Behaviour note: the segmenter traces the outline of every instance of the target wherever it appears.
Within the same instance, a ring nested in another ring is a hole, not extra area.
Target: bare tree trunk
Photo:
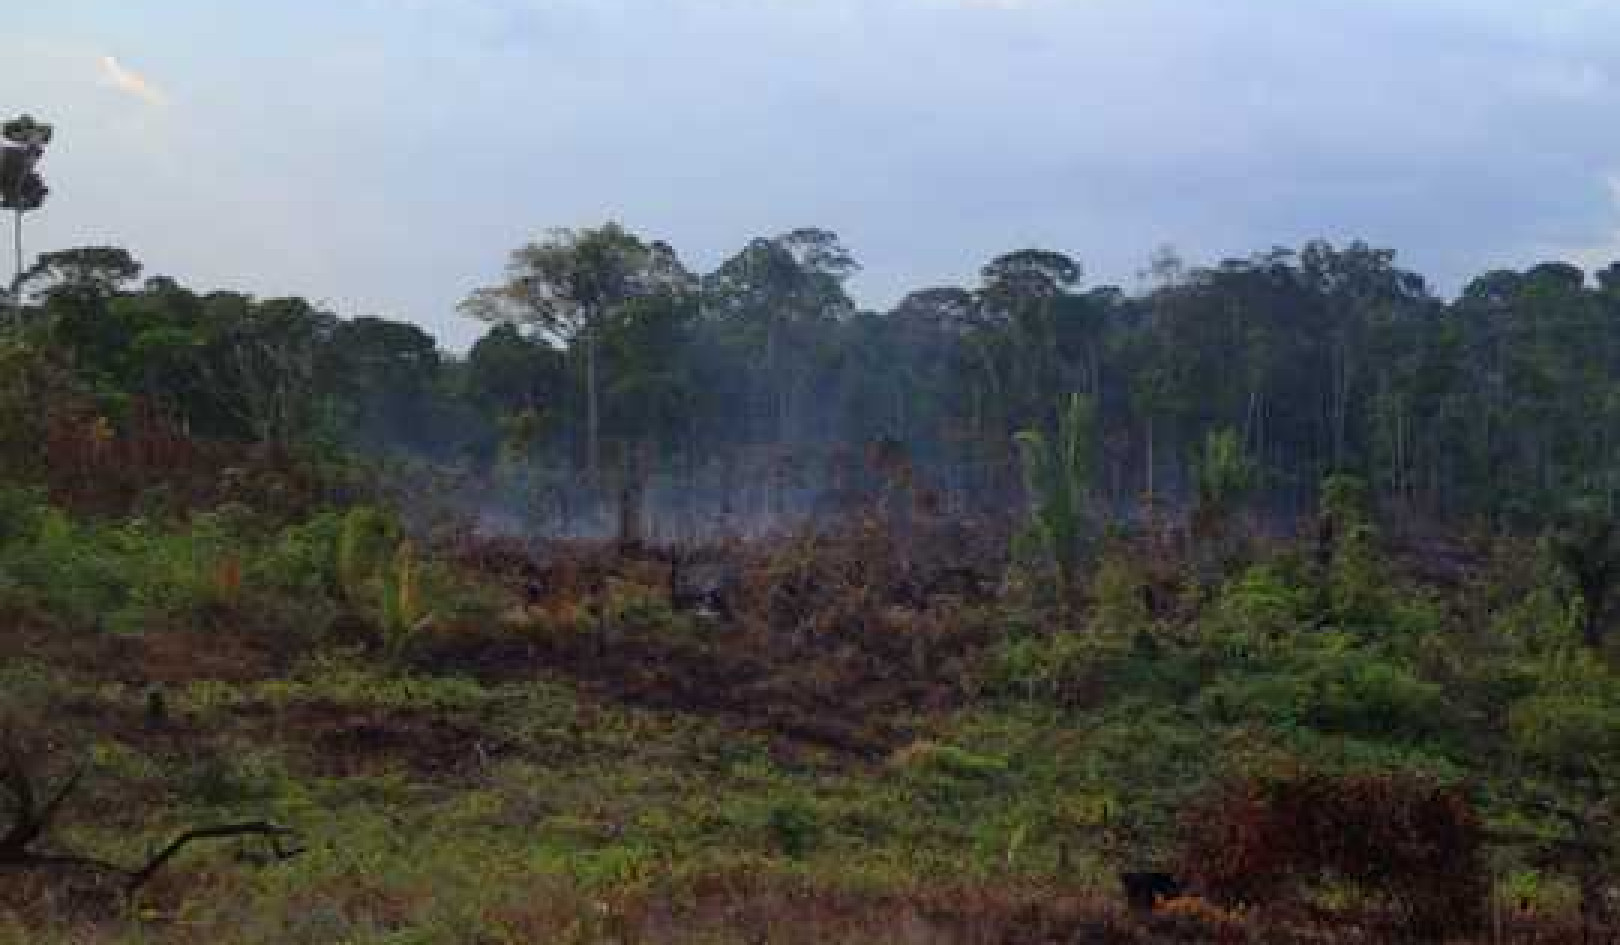
[[[594,489],[599,483],[600,465],[599,390],[597,356],[597,333],[598,313],[594,311],[588,314],[584,329],[586,346],[587,428],[587,473],[588,485]]]
[[[20,208],[14,211],[13,230],[13,243],[15,263],[14,277],[11,288],[14,327],[20,327],[22,320],[22,297],[23,267],[24,263],[22,229],[23,212]]]
[[[620,493],[618,541],[621,550],[633,550],[641,547],[645,540],[645,496],[649,449],[644,443],[626,451],[624,466],[624,478]]]
[[[1144,498],[1150,510],[1154,502],[1154,491],[1155,487],[1154,476],[1155,459],[1154,448],[1155,437],[1153,416],[1150,412],[1146,418],[1145,435],[1145,481]]]
[[[774,441],[778,447],[785,445],[788,439],[788,432],[791,390],[789,383],[783,377],[779,365],[780,326],[773,315],[768,323],[766,345],[766,362],[767,384],[771,385],[775,400]]]

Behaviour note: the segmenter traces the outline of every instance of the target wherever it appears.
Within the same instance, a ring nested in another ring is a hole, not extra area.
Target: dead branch
[[[265,837],[271,841],[273,857],[278,861],[288,860],[304,852],[302,847],[283,848],[282,841],[296,838],[296,832],[291,828],[267,822],[252,822],[191,829],[177,837],[139,869],[130,872],[125,884],[126,892],[132,894],[143,886],[175,856],[190,843],[197,840],[253,836]]]
[[[284,861],[304,852],[298,845],[284,846],[298,836],[292,828],[261,821],[202,827],[184,831],[139,868],[131,869],[91,857],[68,853],[41,853],[32,848],[45,836],[58,814],[82,781],[83,769],[76,769],[42,806],[31,773],[14,743],[0,740],[0,790],[12,798],[13,824],[0,835],[0,867],[23,869],[82,868],[122,878],[124,894],[132,895],[144,886],[190,843],[200,840],[253,836],[269,839],[273,860]]]
[[[66,800],[77,787],[82,776],[82,769],[76,770],[63,784],[43,807],[39,807],[32,779],[15,746],[7,741],[0,750],[0,781],[13,798],[15,807],[14,823],[0,839],[0,863],[12,857],[22,856],[44,834]]]

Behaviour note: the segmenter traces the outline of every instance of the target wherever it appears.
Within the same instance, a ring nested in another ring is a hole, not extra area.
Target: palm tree
[[[24,268],[22,224],[24,214],[39,209],[50,191],[37,171],[37,166],[53,136],[53,127],[24,115],[0,125],[0,137],[9,143],[0,148],[0,208],[13,211],[13,244],[15,259],[15,272],[10,291],[15,321],[21,322],[21,291]]]

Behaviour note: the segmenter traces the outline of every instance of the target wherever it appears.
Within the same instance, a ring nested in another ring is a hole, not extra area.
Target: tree
[[[496,324],[474,344],[468,355],[467,390],[472,399],[481,406],[499,413],[512,413],[524,410],[557,409],[566,383],[564,353],[545,339],[525,335],[515,324]]]
[[[1060,355],[1058,310],[1080,278],[1081,266],[1063,253],[1038,249],[1025,249],[998,256],[981,269],[982,284],[977,293],[977,327],[969,339],[997,413],[1007,425],[997,432],[996,441],[1005,443],[1006,429],[1041,422],[1049,409],[1052,392],[1071,388],[1065,381]]]
[[[637,298],[617,308],[604,322],[600,336],[603,362],[611,367],[615,378],[605,386],[604,425],[614,437],[648,446],[660,440],[670,447],[682,439],[687,427],[685,419],[694,413],[697,392],[688,351],[697,314],[695,297],[666,295]]]
[[[63,298],[76,301],[105,300],[139,277],[143,267],[126,248],[111,246],[86,246],[41,254],[20,278],[19,286],[34,284],[34,294],[40,299]]]
[[[1571,504],[1553,535],[1551,545],[1556,560],[1575,583],[1582,605],[1582,633],[1585,644],[1594,649],[1601,646],[1610,612],[1614,607],[1615,590],[1620,587],[1620,520],[1601,503],[1593,500],[1580,500]]]
[[[1079,280],[1082,274],[1081,266],[1065,254],[1043,249],[1025,249],[1001,255],[985,265],[981,271],[983,282],[981,294],[989,311],[1006,315],[1033,302],[1055,298],[1070,290]]]
[[[1307,244],[1301,252],[1299,269],[1306,285],[1318,293],[1326,308],[1329,328],[1328,357],[1330,386],[1326,406],[1330,446],[1330,468],[1337,471],[1344,469],[1350,457],[1352,405],[1362,399],[1355,390],[1367,371],[1357,358],[1366,351],[1365,336],[1375,316],[1414,307],[1427,298],[1427,289],[1421,276],[1394,266],[1394,250],[1375,249],[1357,240],[1341,250],[1320,239]]]
[[[806,381],[807,354],[832,326],[854,311],[844,283],[860,267],[834,232],[813,228],[800,228],[772,238],[756,238],[705,279],[705,301],[714,315],[753,335],[748,347],[761,349],[756,388],[771,405],[771,435],[777,444],[788,442],[800,391]]]
[[[15,259],[15,273],[11,291],[15,320],[20,321],[22,308],[21,291],[24,259],[22,233],[23,215],[40,208],[50,192],[36,168],[52,138],[54,130],[51,125],[38,122],[30,116],[24,115],[0,125],[0,138],[7,142],[0,150],[0,208],[13,211],[13,244]]]
[[[229,404],[237,418],[257,441],[286,447],[310,435],[319,423],[319,360],[337,322],[334,315],[315,308],[301,298],[274,299],[257,302],[233,293],[214,293],[205,301],[205,317],[213,322],[209,350],[204,357],[206,381],[223,403]]]
[[[565,343],[583,348],[585,360],[587,475],[592,486],[599,482],[601,462],[600,399],[598,360],[599,335],[604,321],[614,309],[633,299],[661,293],[686,291],[692,281],[671,247],[657,240],[648,244],[613,221],[594,229],[553,229],[544,240],[521,247],[512,254],[505,284],[477,291],[463,305],[464,311],[488,321],[529,325]]]
[[[432,448],[434,439],[446,433],[431,423],[433,395],[437,392],[441,371],[441,356],[433,337],[415,325],[375,318],[361,318],[335,323],[318,368],[324,390],[336,395],[345,410],[353,436],[370,446],[383,447],[404,443],[425,451]]]

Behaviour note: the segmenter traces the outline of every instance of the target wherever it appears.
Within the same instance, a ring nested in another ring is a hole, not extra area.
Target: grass
[[[1309,909],[1334,910],[1340,924],[1374,923],[1364,892],[1323,883],[1300,902],[1238,916],[1211,904],[1185,903],[1151,920],[1122,914],[1113,872],[1173,863],[1183,811],[1223,777],[1302,766],[1329,772],[1417,771],[1467,788],[1488,821],[1518,838],[1492,848],[1498,898],[1516,909],[1501,921],[1554,937],[1575,923],[1575,877],[1545,858],[1570,832],[1537,798],[1575,805],[1590,774],[1609,776],[1617,692],[1603,657],[1580,657],[1520,628],[1561,620],[1557,595],[1514,596],[1497,625],[1460,627],[1450,615],[1467,602],[1392,579],[1356,591],[1356,618],[1314,629],[1298,566],[1282,555],[1179,602],[1191,620],[1129,607],[1134,565],[1116,558],[1088,623],[1074,631],[1051,631],[1040,610],[1014,598],[908,617],[871,594],[827,585],[865,572],[823,563],[794,546],[791,567],[767,560],[734,625],[695,622],[628,577],[611,583],[611,636],[579,604],[525,613],[513,588],[475,574],[459,592],[487,603],[473,618],[431,626],[406,659],[335,620],[311,631],[255,620],[181,619],[197,606],[172,607],[137,635],[40,613],[49,596],[16,587],[0,679],[4,718],[49,736],[54,773],[83,758],[90,772],[53,845],[132,863],[184,826],[262,817],[297,826],[307,852],[268,866],[252,844],[197,848],[132,905],[104,912],[20,883],[0,884],[0,943],[1042,941],[1041,935],[1127,942],[1242,934],[1309,942]],[[280,570],[275,583],[244,578],[243,601],[285,586],[319,597],[330,561],[306,524],[261,537],[245,574]],[[166,560],[196,543],[149,529],[120,547],[128,561]],[[781,575],[816,603],[805,624],[781,626]],[[52,535],[52,553],[76,558],[73,534],[100,535],[99,525]],[[846,718],[855,729],[806,725]]]

